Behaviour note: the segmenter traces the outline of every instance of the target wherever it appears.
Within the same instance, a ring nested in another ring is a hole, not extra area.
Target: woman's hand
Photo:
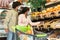
[[[37,25],[40,25],[40,23],[39,21]]]

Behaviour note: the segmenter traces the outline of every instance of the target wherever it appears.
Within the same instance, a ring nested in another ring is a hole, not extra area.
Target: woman
[[[22,7],[22,11],[20,13],[19,11],[18,21],[18,25],[23,26],[27,26],[29,24],[33,26],[34,26],[40,23],[41,22],[34,22],[34,23],[31,21],[29,16],[27,16],[28,12],[29,12],[29,8],[27,7]]]
[[[34,26],[40,24],[40,22],[36,22],[35,24],[35,22],[33,23],[31,22],[30,17],[27,16],[28,12],[29,12],[29,8],[27,7],[22,7],[22,11],[19,12],[18,21],[18,25],[26,27],[26,26],[30,24],[32,26]],[[32,31],[32,33],[33,33],[33,32]],[[31,38],[31,40],[32,40],[32,39]]]

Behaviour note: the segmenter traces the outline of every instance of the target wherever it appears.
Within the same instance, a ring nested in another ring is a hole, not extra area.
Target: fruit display
[[[51,28],[56,29],[56,28],[60,28],[60,19],[55,22],[51,23]]]
[[[37,21],[41,23],[39,24],[36,26],[35,27],[35,31],[34,29],[35,33],[44,32],[42,33],[47,33],[49,35],[47,39],[50,40],[60,40],[60,35],[59,37],[60,33],[60,4],[57,5],[56,3],[55,7],[52,3],[53,7],[45,8],[47,9],[40,11],[42,12],[35,12],[31,13],[31,18],[32,22],[37,22]],[[49,3],[50,0],[49,1],[47,0]],[[53,0],[53,1],[54,1],[55,0]],[[56,31],[58,32],[55,32]]]
[[[60,16],[60,5],[56,5],[58,6],[47,8],[46,10],[42,10],[42,12],[34,12],[31,14],[31,18],[34,19],[34,16],[36,20],[41,19],[47,18]]]
[[[56,12],[56,16],[59,16],[60,14],[60,5],[56,6],[54,9],[55,14]]]
[[[38,20],[41,19],[39,20],[47,18],[49,18],[44,21],[43,20],[43,24],[40,20],[41,23],[37,26],[39,28],[37,29],[42,28],[47,29],[52,28],[53,29],[60,28],[60,20],[59,22],[60,18],[59,20],[60,16],[60,5],[58,5],[53,7],[47,8],[47,9],[40,12],[34,12],[31,14],[31,18],[34,20]],[[55,19],[54,20],[54,18],[55,18]],[[58,18],[58,19],[57,20],[57,18]]]
[[[55,19],[56,20],[49,21],[45,23],[45,27],[48,28],[48,27],[53,29],[60,28],[59,25],[60,27],[59,23],[60,24],[59,20],[60,20],[60,19]]]
[[[44,24],[44,28],[47,29],[48,29],[49,26],[50,28],[50,21],[46,21]]]
[[[60,19],[56,19],[49,21],[50,20],[45,21],[41,21],[39,25],[37,25],[38,31],[40,28],[40,30],[44,29],[48,29],[49,31],[49,27],[51,29],[56,29],[60,28]]]
[[[42,17],[41,12],[33,12],[33,14],[31,14],[31,18],[37,20],[39,20],[37,19]]]
[[[44,21],[41,21],[39,25],[37,25],[37,28],[42,30],[43,27],[44,29]]]

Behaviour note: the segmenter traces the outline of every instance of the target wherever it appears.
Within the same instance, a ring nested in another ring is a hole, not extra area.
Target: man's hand
[[[7,32],[9,31],[8,28],[5,28],[5,32],[9,33]]]
[[[22,33],[18,32],[18,36],[19,35]]]

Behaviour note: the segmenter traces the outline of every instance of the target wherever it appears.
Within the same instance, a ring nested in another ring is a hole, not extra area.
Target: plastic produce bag
[[[29,24],[27,27],[18,25],[14,26],[13,26],[10,28],[14,31],[13,32],[17,31],[14,29],[16,29],[22,32],[27,33],[34,30],[33,29]]]
[[[16,24],[16,29],[20,30],[22,32],[26,32],[32,28],[28,25],[28,27],[17,25]]]

